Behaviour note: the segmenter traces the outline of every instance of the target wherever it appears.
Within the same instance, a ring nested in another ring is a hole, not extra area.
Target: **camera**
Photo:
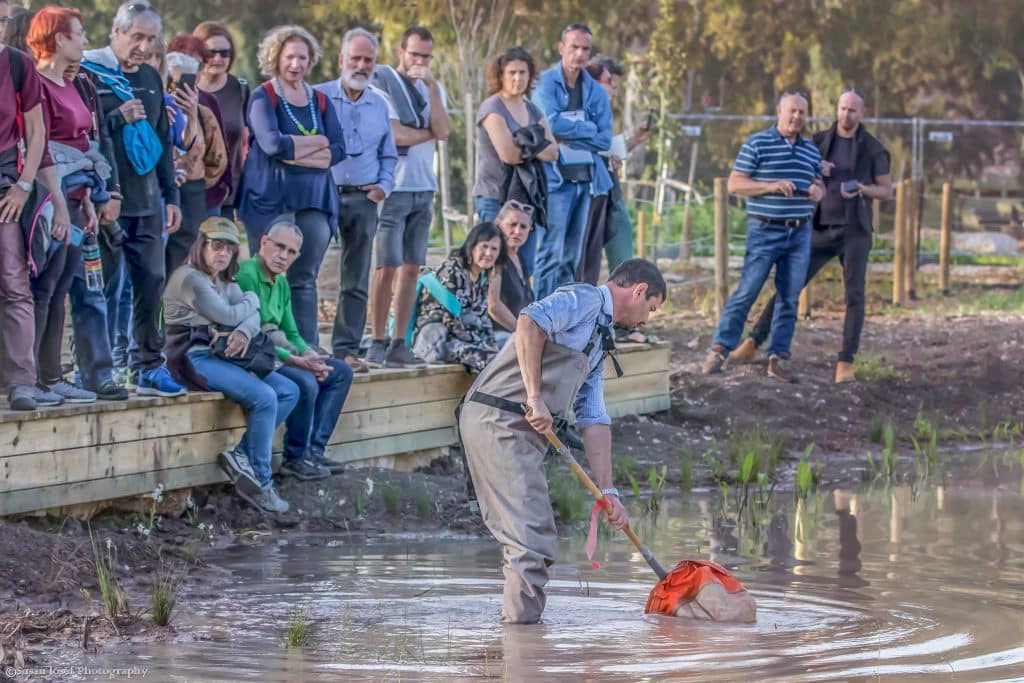
[[[109,247],[113,250],[122,246],[127,240],[127,235],[117,220],[112,223],[100,225],[101,231]]]

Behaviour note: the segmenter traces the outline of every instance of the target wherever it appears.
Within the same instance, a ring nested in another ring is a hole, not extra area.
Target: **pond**
[[[941,476],[906,484],[871,482],[849,491],[813,492],[799,502],[791,492],[755,495],[738,517],[739,492],[699,491],[667,496],[656,515],[641,513],[642,502],[632,502],[637,529],[666,566],[686,557],[708,558],[732,568],[759,602],[756,625],[720,625],[641,614],[655,576],[623,537],[600,539],[597,553],[603,569],[593,571],[584,557],[584,536],[579,531],[561,540],[543,625],[503,627],[498,623],[501,586],[499,547],[490,539],[396,537],[352,544],[343,537],[266,538],[240,544],[205,559],[233,570],[233,580],[223,589],[192,589],[180,602],[173,622],[179,634],[172,642],[131,644],[126,650],[90,655],[66,654],[65,663],[102,667],[148,667],[150,680],[372,681],[465,680],[555,681],[756,680],[817,681],[870,679],[1024,681],[1024,499],[1020,467],[988,466],[992,458],[973,454],[966,465],[948,468]],[[290,621],[303,622],[308,613],[307,645],[290,649],[284,645]]]

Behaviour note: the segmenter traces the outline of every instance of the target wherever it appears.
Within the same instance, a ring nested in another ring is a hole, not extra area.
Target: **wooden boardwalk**
[[[216,455],[238,442],[244,430],[244,415],[238,406],[214,391],[171,399],[134,397],[126,402],[104,402],[23,412],[0,411],[0,516],[145,494],[161,484],[168,490],[226,482],[216,463]],[[454,409],[473,379],[457,366],[435,366],[420,370],[383,370],[356,376],[347,403],[330,442],[330,456],[357,466],[369,465],[406,469],[423,464],[456,441]],[[669,405],[668,376],[669,344],[644,344],[621,346],[619,356],[625,375],[617,379],[609,366],[606,370],[606,400],[612,417],[668,410]]]

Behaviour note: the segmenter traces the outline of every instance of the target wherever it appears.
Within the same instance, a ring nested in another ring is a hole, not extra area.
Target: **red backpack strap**
[[[270,81],[266,81],[261,86],[271,103],[272,108],[276,109],[278,104],[278,96],[275,89]]]
[[[316,94],[317,104],[319,111],[322,115],[326,112],[327,108],[327,96],[322,92],[318,90],[314,90],[315,94]]]

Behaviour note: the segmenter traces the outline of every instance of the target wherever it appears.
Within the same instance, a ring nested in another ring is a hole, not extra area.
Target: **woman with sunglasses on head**
[[[198,75],[197,84],[200,90],[215,97],[220,109],[220,122],[225,141],[228,165],[220,184],[207,193],[207,206],[211,214],[217,213],[233,219],[236,205],[236,191],[241,177],[246,141],[248,137],[247,117],[250,95],[250,89],[247,81],[230,74],[235,58],[235,47],[232,35],[223,23],[212,21],[206,21],[199,24],[192,34],[203,42],[207,56]],[[221,198],[219,188],[223,188],[224,193]]]
[[[506,258],[501,267],[495,268],[490,279],[488,291],[488,312],[495,326],[495,336],[499,346],[503,346],[511,336],[515,328],[517,319],[522,308],[536,300],[522,257],[521,248],[526,242],[532,230],[530,206],[522,204],[514,200],[509,200],[502,207],[494,222],[504,234],[506,251]]]
[[[249,107],[250,147],[239,190],[238,215],[245,225],[250,245],[254,249],[271,223],[280,216],[288,215],[303,233],[303,251],[286,273],[292,294],[293,310],[300,335],[311,346],[318,346],[318,300],[316,279],[337,219],[339,199],[329,168],[344,158],[344,133],[331,101],[322,93],[314,90],[304,79],[321,58],[320,46],[310,33],[301,27],[289,25],[270,29],[259,45],[260,70],[269,79],[253,92]]]
[[[514,47],[492,60],[487,71],[488,97],[481,104],[477,113],[478,138],[476,172],[473,195],[478,222],[493,221],[507,199],[517,200],[533,209],[531,217],[534,224],[544,224],[546,220],[546,178],[541,161],[557,161],[558,150],[542,113],[528,98],[537,70],[534,60],[522,47]],[[533,269],[534,238],[532,232],[520,251],[527,278]]]

